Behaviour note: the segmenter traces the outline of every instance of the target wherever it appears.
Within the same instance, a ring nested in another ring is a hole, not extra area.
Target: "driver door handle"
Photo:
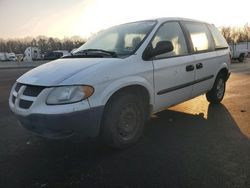
[[[186,69],[187,72],[195,70],[194,69],[194,65],[188,65],[187,64]]]

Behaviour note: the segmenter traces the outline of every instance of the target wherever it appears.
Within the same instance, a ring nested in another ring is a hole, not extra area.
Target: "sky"
[[[217,27],[226,26],[244,26],[247,22],[250,26],[250,0],[175,0],[0,0],[0,38],[12,38],[35,37],[41,35],[62,38],[77,35],[86,38],[99,31],[117,24],[140,20],[151,19],[161,17],[182,17],[200,20],[210,23],[214,23]]]

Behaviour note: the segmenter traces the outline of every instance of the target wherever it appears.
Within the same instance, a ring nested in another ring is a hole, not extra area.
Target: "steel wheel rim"
[[[140,111],[137,105],[132,103],[124,106],[123,107],[120,112],[118,125],[117,128],[118,134],[121,139],[125,141],[132,140],[130,139],[134,138],[139,128],[140,124]]]
[[[225,84],[223,79],[221,77],[218,81],[216,89],[217,89],[217,96],[220,100],[223,96],[225,91]]]

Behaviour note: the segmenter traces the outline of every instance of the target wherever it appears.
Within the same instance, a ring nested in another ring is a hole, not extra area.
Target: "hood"
[[[104,63],[115,59],[105,58],[73,58],[71,59],[59,59],[42,65],[29,71],[16,80],[19,82],[25,84],[33,85],[46,86],[53,86],[57,85],[65,80],[82,71],[89,68],[94,66],[100,63]]]

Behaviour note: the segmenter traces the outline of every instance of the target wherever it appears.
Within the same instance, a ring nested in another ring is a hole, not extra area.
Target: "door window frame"
[[[149,61],[156,60],[172,58],[187,56],[193,54],[192,49],[189,43],[190,43],[188,36],[188,34],[186,30],[185,32],[185,28],[184,28],[181,20],[169,20],[171,21],[166,21],[160,24],[152,37],[148,43],[142,54],[149,48],[152,42],[157,34],[159,30],[164,24],[174,22],[178,24],[179,25],[183,35],[185,43],[186,43],[187,53],[187,54],[173,56],[165,57],[157,57],[159,58],[154,57],[150,58],[151,59],[146,60],[143,58],[143,54],[142,57],[142,59],[145,61]]]

